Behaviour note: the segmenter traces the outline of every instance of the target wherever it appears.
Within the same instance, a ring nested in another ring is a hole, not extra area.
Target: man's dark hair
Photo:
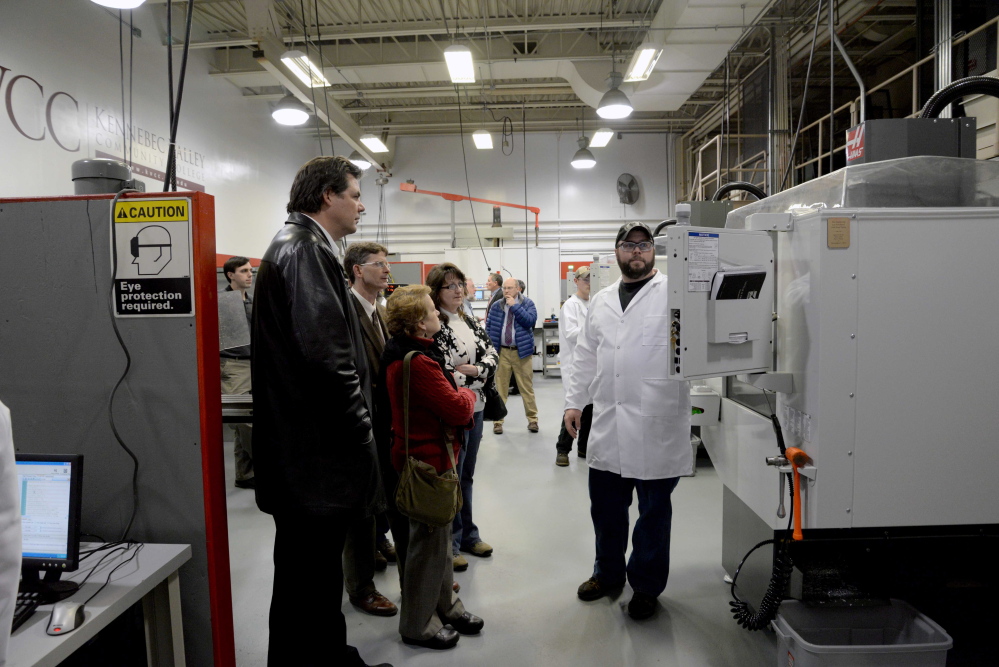
[[[223,266],[224,275],[226,279],[226,281],[231,283],[230,273],[234,273],[239,268],[250,262],[250,261],[247,257],[239,256],[233,256],[226,261]]]
[[[356,242],[351,244],[347,247],[344,259],[344,268],[349,281],[352,285],[355,281],[355,276],[353,272],[353,266],[366,263],[369,256],[374,254],[381,253],[388,254],[387,248],[377,243],[371,242]]]
[[[322,207],[324,194],[329,190],[338,196],[348,188],[348,176],[360,178],[362,171],[343,156],[314,158],[301,167],[296,175],[290,191],[290,198],[286,208],[287,212],[318,213]]]
[[[490,279],[498,285],[502,287],[503,280],[502,276],[499,272],[489,274]]]
[[[466,279],[462,271],[453,263],[446,262],[444,263],[435,265],[428,274],[425,283],[431,290],[431,296],[435,306],[440,313],[439,319],[446,325],[448,322],[448,317],[442,308],[440,296],[441,292],[450,279],[454,279],[464,286]]]

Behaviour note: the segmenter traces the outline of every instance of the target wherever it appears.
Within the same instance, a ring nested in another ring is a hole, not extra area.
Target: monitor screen
[[[50,455],[17,453],[16,466],[20,499],[20,510],[22,525],[22,569],[55,570],[62,572],[75,571],[78,567],[83,455]]]
[[[475,300],[476,300],[480,301],[485,299],[485,291],[481,289],[477,289],[475,292]]]

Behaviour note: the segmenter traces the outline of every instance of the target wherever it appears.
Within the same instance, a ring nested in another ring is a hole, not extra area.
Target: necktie
[[[508,311],[505,329],[503,339],[504,344],[511,346],[514,344],[513,325],[513,316],[512,312]]]
[[[383,344],[385,343],[385,339],[383,333],[381,325],[381,321],[378,314],[377,307],[372,313],[372,320],[374,329],[377,337],[379,341]]]

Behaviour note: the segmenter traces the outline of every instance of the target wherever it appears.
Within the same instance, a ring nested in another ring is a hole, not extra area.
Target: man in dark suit
[[[258,272],[253,315],[252,373],[255,423],[254,448],[257,507],[273,516],[275,521],[274,578],[270,617],[268,665],[364,665],[356,650],[346,644],[346,622],[339,608],[344,585],[340,558],[350,526],[385,509],[372,429],[370,376],[359,322],[336,249],[342,239],[355,231],[363,208],[358,181],[361,171],[345,157],[317,157],[300,168],[291,188],[287,222],[268,247]]]
[[[372,381],[374,432],[383,480],[388,471],[395,473],[388,457],[389,440],[387,428],[381,428],[390,421],[388,407],[380,405],[378,383],[381,355],[389,335],[384,322],[384,308],[377,300],[380,292],[388,286],[390,274],[386,247],[372,242],[351,243],[344,256],[344,268],[351,285],[352,303],[360,323],[365,352]],[[397,551],[385,536],[395,503],[389,502],[389,511],[379,515],[377,524],[375,517],[359,522],[348,532],[343,557],[344,579],[351,604],[370,614],[381,616],[392,616],[398,612],[398,607],[376,590],[373,580],[377,555],[382,557],[380,569],[384,569],[387,560],[397,561]],[[404,545],[409,535],[401,537],[398,529],[392,529],[396,540]],[[383,487],[390,492],[396,487],[394,483]],[[408,533],[408,521],[404,524]]]

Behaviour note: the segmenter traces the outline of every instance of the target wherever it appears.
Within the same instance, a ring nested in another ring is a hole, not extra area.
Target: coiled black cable
[[[968,95],[977,94],[984,94],[999,98],[999,78],[987,76],[973,76],[960,79],[942,88],[931,96],[924,106],[920,114],[919,118],[937,118],[942,111],[951,103]]]
[[[766,198],[767,194],[760,188],[752,183],[741,181],[731,182],[719,187],[712,198],[712,201],[720,201],[721,197],[732,191],[739,190],[747,192],[760,199]]]
[[[788,525],[783,539],[769,539],[759,542],[743,557],[732,578],[731,593],[733,600],[729,603],[732,614],[738,624],[747,630],[754,631],[765,628],[776,616],[777,611],[780,606],[793,569],[793,562],[788,551],[793,519],[794,505],[793,501],[794,487],[793,474],[785,473],[787,475],[791,509],[788,513]],[[740,598],[736,592],[736,585],[739,573],[751,554],[761,547],[774,543],[776,550],[771,578],[758,608],[754,613],[748,601]],[[786,449],[779,420],[771,408],[771,419],[781,456],[786,456]],[[769,405],[769,398],[764,390],[764,394]]]

